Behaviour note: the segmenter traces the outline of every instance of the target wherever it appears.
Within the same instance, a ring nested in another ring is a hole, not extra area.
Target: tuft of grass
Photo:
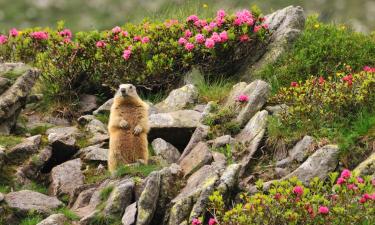
[[[33,136],[36,135],[41,134],[45,134],[48,129],[54,126],[51,124],[42,124],[44,125],[40,125],[32,128],[27,131],[29,133]]]
[[[228,95],[232,88],[232,86],[236,83],[230,79],[220,78],[212,80],[211,81],[208,77],[196,84],[198,91],[199,95],[198,95],[200,103],[201,102],[210,102],[208,101],[222,102]]]
[[[109,120],[109,117],[110,113],[108,112],[104,112],[106,113],[101,113],[95,116],[96,118],[97,119],[103,123],[106,124],[108,124]]]
[[[108,186],[102,189],[100,193],[100,198],[102,202],[106,201],[108,199],[114,188],[111,184],[110,186]]]
[[[233,158],[232,149],[231,145],[227,144],[226,146],[221,147],[212,149],[212,150],[223,154],[226,158],[226,160],[228,164],[232,164],[234,159]]]
[[[0,193],[4,193],[5,194],[10,192],[10,187],[6,185],[0,185]]]
[[[0,135],[0,146],[2,146],[6,148],[10,148],[22,142],[23,138],[21,137],[10,135]]]
[[[29,213],[27,217],[21,220],[19,224],[22,225],[35,225],[39,223],[43,220],[43,217],[41,215],[37,215],[33,213]]]
[[[158,165],[146,165],[140,164],[142,165],[125,165],[121,166],[117,169],[115,173],[115,177],[122,177],[126,175],[136,176],[145,177],[149,175],[152,172],[160,169],[160,166]]]
[[[37,192],[48,195],[48,188],[45,186],[34,181],[31,181],[31,183],[23,186],[22,187],[21,189],[26,189]],[[21,188],[16,188],[19,189]]]
[[[91,225],[120,225],[122,224],[121,219],[112,217],[113,216],[105,216],[100,213],[97,213],[89,223]]]
[[[81,218],[79,216],[69,209],[65,207],[61,207],[63,208],[59,208],[56,212],[56,213],[60,213],[62,214],[68,219],[72,221],[77,221]]]

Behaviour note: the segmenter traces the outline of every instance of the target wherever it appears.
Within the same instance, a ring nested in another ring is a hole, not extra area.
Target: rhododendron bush
[[[337,172],[331,174],[327,183],[317,178],[313,179],[308,186],[304,186],[298,179],[294,178],[284,181],[274,183],[267,192],[261,191],[253,195],[242,194],[240,202],[236,204],[230,209],[225,209],[223,197],[219,192],[215,192],[210,198],[209,210],[211,218],[206,221],[216,221],[212,224],[228,225],[269,224],[275,225],[278,224],[375,224],[375,179],[370,177],[362,177],[354,175],[348,170],[343,170],[339,177]],[[257,183],[259,190],[263,190],[261,181]],[[195,218],[198,220],[203,221],[203,218]]]
[[[47,90],[54,96],[71,96],[89,88],[94,89],[103,85],[115,88],[119,83],[130,82],[151,88],[172,85],[194,66],[214,75],[223,74],[229,74],[233,72],[234,64],[240,62],[262,45],[268,34],[268,27],[258,9],[252,10],[242,10],[232,14],[228,14],[223,10],[219,10],[214,18],[205,19],[192,14],[184,21],[168,20],[163,23],[146,21],[139,24],[127,24],[121,27],[117,26],[110,30],[85,32],[79,32],[73,35],[70,30],[65,28],[63,23],[58,24],[57,30],[36,28],[19,31],[15,28],[0,36],[0,61],[21,61],[35,65],[42,70],[42,81]]]

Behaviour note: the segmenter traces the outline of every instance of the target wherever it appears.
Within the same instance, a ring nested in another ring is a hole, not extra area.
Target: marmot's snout
[[[126,96],[127,94],[127,89],[125,88],[120,88],[120,91],[123,96]]]

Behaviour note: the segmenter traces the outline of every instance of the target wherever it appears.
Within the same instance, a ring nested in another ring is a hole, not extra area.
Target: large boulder
[[[122,216],[125,210],[131,203],[133,199],[134,180],[130,179],[124,179],[120,181],[114,186],[114,187],[106,203],[105,207],[103,211],[103,214],[108,217],[113,216],[119,217]]]
[[[183,173],[184,171],[185,176],[189,176],[193,173],[198,170],[203,166],[207,164],[209,164],[213,161],[213,157],[211,152],[208,146],[205,142],[199,142],[192,150],[189,154],[182,158],[179,164],[181,166]]]
[[[64,204],[55,197],[51,197],[40,193],[27,190],[23,190],[16,192],[11,192],[5,196],[5,201],[10,208],[26,214],[31,211],[38,212],[44,214],[50,214],[54,210],[58,208]]]
[[[171,91],[167,98],[165,99],[161,102],[155,105],[155,106],[159,112],[170,112],[174,111],[181,110],[195,102],[198,96],[198,92],[195,86],[191,84],[189,84],[179,88],[172,91]]]
[[[122,218],[122,224],[125,225],[135,225],[136,221],[137,208],[137,204],[135,201],[134,203],[128,206],[125,210],[125,212]]]
[[[102,105],[97,109],[94,111],[93,112],[94,115],[103,114],[108,114],[110,111],[114,99],[112,98],[108,100]]]
[[[354,170],[354,172],[358,173],[361,176],[369,175],[373,177],[375,177],[375,153],[372,153],[368,158],[357,166]]]
[[[195,130],[190,139],[187,145],[184,149],[180,157],[179,161],[181,161],[184,157],[190,153],[190,152],[199,142],[204,141],[208,134],[209,130],[209,126],[203,125],[199,125]]]
[[[83,94],[78,98],[80,98],[79,105],[78,103],[79,111],[80,113],[85,114],[90,113],[98,107],[97,102],[97,98],[95,95]]]
[[[10,150],[6,152],[7,158],[8,159],[12,162],[19,161],[21,161],[27,158],[31,155],[37,152],[40,144],[41,142],[41,135],[37,135],[25,139],[24,141],[11,148]]]
[[[104,144],[98,144],[96,145],[90,146],[80,149],[77,154],[85,161],[107,161],[108,157],[108,149],[104,148],[103,147]]]
[[[271,35],[264,45],[259,47],[255,53],[251,55],[242,63],[242,67],[239,73],[243,80],[251,80],[254,74],[261,69],[266,65],[276,61],[295,41],[299,36],[304,29],[305,21],[305,16],[304,11],[301,7],[297,6],[288,6],[288,7],[278,10],[271,14],[265,16],[266,20],[265,23],[268,24]]]
[[[313,137],[309,136],[304,136],[304,138],[297,143],[292,149],[288,151],[288,157],[284,159],[277,162],[276,161],[276,166],[279,167],[283,168],[287,166],[290,163],[294,161],[301,163],[307,158],[313,147],[314,140]]]
[[[67,222],[68,221],[64,214],[58,213],[60,214],[54,214],[48,217],[36,225],[65,225]]]
[[[73,191],[84,183],[84,177],[81,170],[82,164],[81,159],[75,159],[66,162],[60,165],[53,168],[51,172],[51,178],[50,191],[52,195],[56,196],[60,196],[65,194],[73,197]]]
[[[241,166],[240,177],[246,175],[246,171],[249,167],[252,159],[260,144],[264,136],[267,124],[268,113],[265,109],[255,114],[240,133],[235,137],[236,141],[241,144],[242,148],[236,151],[235,154],[236,161],[240,162]]]
[[[200,121],[201,113],[193,110],[180,110],[175,112],[153,114],[149,116],[149,121],[151,129],[148,136],[150,141],[151,141],[157,138],[161,138],[170,143],[174,146],[179,149],[183,149],[188,143],[194,131],[200,124],[199,119]]]
[[[21,63],[6,63],[4,64],[0,64],[0,78],[2,78],[1,85],[0,89],[2,89],[0,93],[0,134],[10,134],[11,130],[15,127],[17,119],[21,111],[25,106],[27,101],[27,98],[34,84],[39,76],[40,72]],[[13,79],[15,79],[13,84],[9,86]],[[11,75],[11,78],[7,79],[7,75]]]
[[[171,164],[177,162],[180,157],[180,153],[177,148],[176,148],[171,144],[167,142],[160,138],[156,138],[158,139],[153,140],[151,144],[154,151],[157,156],[161,156],[168,164]]]

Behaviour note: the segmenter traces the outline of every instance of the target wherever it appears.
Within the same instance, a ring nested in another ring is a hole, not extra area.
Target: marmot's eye
[[[128,87],[131,89],[134,87],[132,86]]]

